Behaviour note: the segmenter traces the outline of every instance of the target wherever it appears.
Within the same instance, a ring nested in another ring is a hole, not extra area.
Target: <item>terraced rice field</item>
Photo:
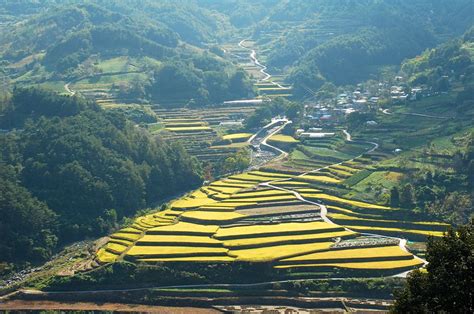
[[[238,142],[246,141],[253,135],[250,133],[236,133],[232,134],[224,135],[223,138],[225,140],[231,140],[233,143]]]
[[[387,206],[338,196],[333,192],[344,187],[344,178],[358,174],[366,166],[365,161],[359,158],[329,165],[323,169],[309,173],[294,171],[283,171],[271,168],[250,171],[218,180],[170,203],[166,210],[138,218],[130,227],[121,230],[110,236],[110,241],[96,253],[99,263],[107,263],[122,259],[149,263],[166,262],[226,263],[235,262],[270,263],[277,271],[290,272],[300,270],[321,273],[336,271],[353,275],[357,272],[372,272],[376,274],[393,274],[422,266],[424,262],[399,246],[400,238],[417,239],[429,235],[440,236],[447,225],[430,222],[405,222],[396,217],[400,211]],[[327,205],[327,219],[323,220],[321,208]],[[366,234],[377,234],[387,237],[371,236]],[[173,120],[176,125],[184,122]]]
[[[277,143],[294,144],[298,143],[300,142],[291,136],[279,134],[276,135],[273,135],[268,141],[271,143]]]
[[[241,128],[243,120],[254,112],[258,105],[251,105],[229,106],[223,105],[219,107],[196,109],[170,109],[152,108],[159,119],[158,123],[150,127],[157,131],[152,133],[158,135],[166,141],[180,142],[187,151],[190,154],[202,162],[212,165],[217,164],[246,146],[246,141],[252,135],[247,133],[236,133],[235,129]],[[231,141],[231,144],[225,145],[213,144],[223,140],[227,139]],[[223,136],[220,134],[228,134]]]
[[[223,45],[222,47],[226,52],[226,57],[231,61],[237,64],[247,72],[249,76],[254,78],[254,86],[260,98],[270,98],[281,97],[292,98],[292,86],[284,84],[282,78],[277,75],[268,76],[261,71],[261,66],[257,65],[255,61],[250,56],[251,50],[257,48],[254,41],[246,40],[238,45],[234,43]],[[260,51],[256,51],[256,57],[259,58]]]

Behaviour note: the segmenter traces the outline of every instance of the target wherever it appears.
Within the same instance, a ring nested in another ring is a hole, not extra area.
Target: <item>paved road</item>
[[[247,39],[243,39],[245,40],[240,41],[238,45],[240,47],[244,49],[246,49],[250,51],[250,55],[249,56],[253,63],[260,68],[260,71],[265,77],[259,81],[267,81],[271,79],[272,75],[265,71],[267,70],[267,66],[264,65],[258,60],[256,51],[253,49],[246,47],[244,44]],[[274,81],[269,82],[273,84],[279,88],[286,89],[286,88],[279,83]]]
[[[343,132],[346,137],[346,141],[351,142],[352,142],[352,137],[350,133],[346,130],[341,131]]]
[[[285,118],[273,118],[271,122],[263,127],[257,132],[250,137],[247,142],[254,147],[256,151],[252,150],[251,157],[251,167],[248,169],[251,170],[257,168],[269,162],[281,159],[287,156],[288,154],[282,150],[267,143],[267,140],[272,136],[282,130],[287,124],[292,122]],[[262,150],[262,146],[269,148],[269,150]],[[279,154],[274,153],[279,151]],[[259,159],[256,161],[254,160]]]
[[[260,185],[265,186],[271,187],[271,188],[289,192],[295,195],[296,198],[301,201],[310,204],[318,206],[320,209],[320,215],[322,220],[327,223],[332,224],[336,224],[327,217],[328,210],[324,203],[311,201],[304,198],[300,193],[296,191],[291,189],[273,185],[272,183],[279,182],[290,181],[291,177],[287,179],[280,179],[261,183]],[[401,249],[408,252],[407,247],[406,249],[407,240],[402,238],[395,237],[382,235],[371,233],[358,232],[350,229],[346,227],[344,227],[345,230],[358,233],[365,236],[371,237],[375,237],[391,239],[397,240]],[[344,161],[313,170],[301,174],[298,176],[304,176],[311,173],[318,172],[323,169],[328,168],[335,165],[340,165],[348,160]],[[352,161],[358,158],[367,153],[375,151],[380,146],[374,142],[365,142],[372,144],[373,147],[360,155],[348,161]],[[352,141],[352,136],[347,130],[343,130],[347,141]],[[402,273],[391,276],[393,277],[406,277],[410,270]],[[415,258],[421,261],[426,265],[427,261],[413,254]]]
[[[395,113],[395,114],[406,115],[422,117],[437,119],[449,119],[449,117],[438,116],[426,114],[419,113],[401,112],[399,113]],[[379,109],[383,114],[388,115],[393,115],[394,113],[392,112],[388,109]]]
[[[72,96],[74,96],[76,92],[70,89],[70,84],[73,82],[68,82],[70,83],[66,83],[64,86],[64,88],[68,94],[69,93]]]

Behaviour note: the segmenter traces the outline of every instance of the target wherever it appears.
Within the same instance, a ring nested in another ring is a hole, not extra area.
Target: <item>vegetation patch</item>
[[[391,208],[386,206],[379,205],[367,203],[365,202],[357,201],[346,199],[331,195],[320,193],[314,193],[312,194],[305,194],[303,195],[305,198],[321,200],[338,204],[347,205],[354,207],[369,209],[391,210]]]
[[[300,142],[291,136],[281,134],[277,134],[272,136],[271,136],[268,141],[271,143],[273,142],[289,144],[295,144]]]
[[[190,126],[188,127],[166,127],[165,130],[175,132],[193,132],[208,131],[212,131],[212,128],[208,126]]]

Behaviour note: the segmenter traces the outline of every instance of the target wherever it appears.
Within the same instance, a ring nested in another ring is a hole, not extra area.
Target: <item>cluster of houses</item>
[[[393,103],[399,102],[412,101],[425,97],[430,96],[428,88],[423,86],[411,88],[404,83],[404,78],[400,76],[396,76],[392,82],[381,82],[366,86],[363,84],[358,84],[355,89],[341,93],[332,99],[307,102],[305,106],[305,117],[308,123],[316,127],[337,124],[349,114],[353,112],[365,112],[369,111],[380,104],[381,100],[386,101],[388,100]]]

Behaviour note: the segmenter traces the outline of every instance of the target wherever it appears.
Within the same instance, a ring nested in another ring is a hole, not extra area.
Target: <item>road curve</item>
[[[66,91],[70,96],[74,96],[76,93],[76,92],[70,89],[70,84],[73,82],[69,82],[65,84],[64,87],[64,88]]]
[[[244,39],[239,42],[238,46],[242,48],[250,51],[250,55],[249,56],[254,64],[260,68],[260,72],[265,76],[263,79],[259,80],[263,82],[270,80],[272,76],[272,75],[267,72],[266,73],[267,68],[268,67],[262,64],[261,64],[257,57],[257,54],[255,50],[247,47],[244,44],[247,39]],[[279,83],[274,81],[270,81],[270,83],[271,83],[278,87],[279,88],[284,89],[286,88]]]
[[[292,122],[287,120],[285,121],[283,125],[278,128],[269,134],[265,137],[261,144],[277,151],[281,154],[271,161],[275,161],[277,160],[286,158],[288,155],[288,153],[279,148],[267,143],[267,140],[272,136],[276,134],[282,130],[288,124]]]
[[[328,210],[326,206],[322,203],[311,201],[306,199],[298,192],[291,189],[281,187],[273,185],[272,183],[279,182],[290,181],[291,177],[287,179],[280,179],[261,183],[260,185],[265,186],[272,187],[270,188],[286,191],[294,194],[297,199],[303,202],[314,205],[318,206],[320,209],[320,215],[322,220],[327,223],[332,224],[336,224],[327,217]],[[343,163],[348,161],[352,161],[362,156],[367,153],[375,151],[379,146],[379,144],[374,142],[365,142],[373,145],[373,147],[365,152],[354,158],[313,170],[301,174],[298,176],[303,176],[311,173],[318,172],[323,169],[328,168],[335,165],[339,165]],[[398,240],[400,248],[408,253],[408,249],[406,248],[407,240],[402,238],[387,236],[372,233],[356,232],[358,233],[365,236],[386,238]],[[343,130],[347,141],[352,141],[352,136],[347,130]],[[393,277],[401,277],[405,278],[410,271],[407,271],[402,273],[391,276]],[[423,259],[412,253],[415,258],[421,261],[426,265],[427,261]],[[350,229],[346,227],[343,228],[348,231],[357,232]]]

